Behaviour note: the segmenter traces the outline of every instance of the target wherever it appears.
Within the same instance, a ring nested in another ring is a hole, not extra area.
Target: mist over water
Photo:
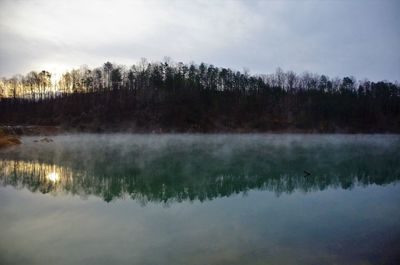
[[[232,195],[254,189],[273,191],[277,195],[297,190],[308,192],[325,189],[329,187],[349,189],[355,186],[373,184],[381,185],[396,182],[400,179],[399,136],[325,135],[141,135],[111,134],[107,135],[57,135],[52,143],[37,143],[34,137],[24,137],[24,145],[20,148],[10,149],[2,153],[0,164],[1,184],[28,188],[29,190],[55,194],[62,191],[82,195],[97,195],[108,201],[118,198],[129,198],[150,201],[169,202],[187,200],[203,200]],[[57,173],[57,181],[50,181],[47,175]]]
[[[400,242],[400,135],[313,135],[283,134],[151,134],[72,134],[52,137],[53,142],[40,141],[40,137],[22,137],[23,145],[0,151],[0,233],[3,239],[0,243],[0,264],[41,264],[50,262],[60,264],[248,264],[374,264],[397,264]],[[41,248],[35,247],[39,240]]]

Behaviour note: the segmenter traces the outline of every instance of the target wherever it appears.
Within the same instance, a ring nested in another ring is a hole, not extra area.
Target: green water
[[[36,142],[37,137],[23,137],[23,145],[0,151],[0,264],[400,264],[400,136],[392,135],[137,135],[114,134],[110,135],[78,134],[53,137],[53,142]]]

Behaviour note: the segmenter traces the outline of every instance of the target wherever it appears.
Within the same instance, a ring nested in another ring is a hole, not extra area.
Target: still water
[[[0,264],[400,264],[400,136],[388,135],[180,135],[75,134],[52,137],[53,142],[37,142],[38,137],[23,137],[23,145],[0,151]]]

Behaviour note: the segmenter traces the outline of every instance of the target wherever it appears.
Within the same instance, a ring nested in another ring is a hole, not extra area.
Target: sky
[[[400,0],[296,0],[253,1],[215,0],[211,1],[179,0],[174,1],[160,0],[134,1],[116,0],[112,1],[66,0],[0,0],[0,76],[7,77],[20,73],[24,74],[32,70],[47,70],[56,74],[83,65],[94,67],[100,66],[107,61],[128,66],[138,62],[143,57],[151,61],[162,61],[165,56],[177,62],[202,62],[238,70],[249,69],[251,74],[273,73],[277,67],[299,73],[309,71],[334,77],[353,76],[359,79],[400,81]]]

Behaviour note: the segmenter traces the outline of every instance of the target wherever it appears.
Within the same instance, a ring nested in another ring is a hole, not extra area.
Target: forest
[[[103,66],[92,69],[85,66],[65,72],[57,81],[46,69],[40,72],[32,71],[25,75],[18,75],[0,80],[0,125],[34,125],[59,126],[67,130],[90,131],[173,132],[346,132],[352,133],[363,132],[400,132],[400,86],[398,82],[357,80],[352,76],[331,78],[327,76],[308,72],[298,74],[292,71],[284,71],[279,68],[272,74],[250,74],[248,70],[238,71],[203,63],[202,64],[174,62],[167,58],[162,62],[149,62],[145,59],[130,67],[106,62]]]

